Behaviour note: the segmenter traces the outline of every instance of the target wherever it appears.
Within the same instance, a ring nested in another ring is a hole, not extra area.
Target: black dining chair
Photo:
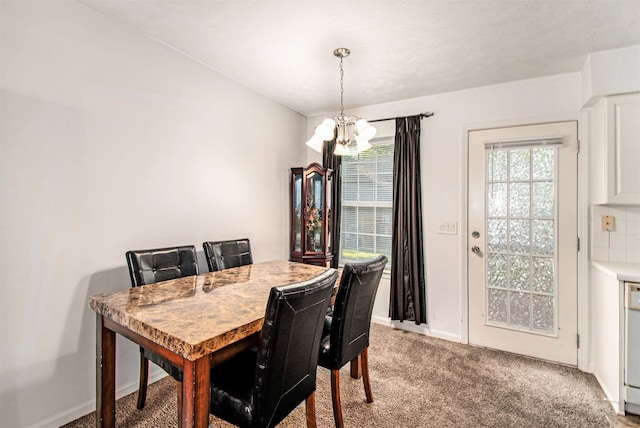
[[[133,287],[141,286],[154,283],[198,274],[198,266],[195,245],[187,246],[127,251],[125,254]],[[140,347],[140,375],[137,408],[142,410],[145,406],[149,368],[149,360],[163,369],[170,375],[179,382],[178,389],[178,409],[181,409],[183,371],[165,359],[145,348]]]
[[[209,269],[212,272],[234,267],[252,264],[253,260],[249,239],[243,239],[220,241],[208,241],[203,243],[203,247]]]
[[[325,323],[320,346],[318,365],[331,370],[331,386],[334,418],[336,427],[343,427],[343,421],[340,397],[340,368],[359,357],[367,403],[373,402],[369,375],[368,356],[370,325],[374,302],[382,274],[388,259],[384,256],[380,256],[370,261],[359,263],[345,264],[333,307],[328,312],[325,318]]]
[[[211,394],[210,413],[239,427],[252,428],[274,427],[295,409],[302,401],[306,401],[306,418],[308,427],[315,427],[315,397],[318,351],[324,320],[338,272],[334,269],[330,269],[313,279],[287,286],[273,287],[270,292],[258,347],[249,349],[211,369]]]

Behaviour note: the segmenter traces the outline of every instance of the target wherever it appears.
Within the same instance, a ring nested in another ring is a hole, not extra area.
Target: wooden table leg
[[[184,369],[182,401],[182,419],[179,425],[182,428],[207,428],[209,420],[210,390],[210,355],[206,355],[195,361],[184,360]]]
[[[96,395],[97,399],[96,404],[96,427],[101,428],[115,428],[115,357],[116,343],[115,332],[105,327],[102,315],[97,314],[96,323]]]

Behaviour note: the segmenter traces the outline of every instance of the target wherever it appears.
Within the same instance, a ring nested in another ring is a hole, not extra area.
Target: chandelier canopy
[[[341,106],[340,115],[325,119],[322,123],[315,128],[314,134],[306,144],[312,149],[318,152],[322,151],[323,142],[336,138],[336,146],[334,154],[340,156],[352,154],[349,147],[351,144],[351,135],[356,139],[355,152],[359,153],[368,149],[372,146],[368,141],[376,135],[376,129],[370,125],[366,120],[351,116],[347,117],[344,113],[343,98],[344,93],[343,86],[343,78],[344,74],[343,65],[343,59],[350,55],[350,50],[346,48],[339,48],[334,50],[333,54],[340,59],[340,104]]]

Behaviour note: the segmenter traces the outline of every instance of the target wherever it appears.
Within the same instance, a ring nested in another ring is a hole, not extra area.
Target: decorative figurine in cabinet
[[[332,253],[331,231],[332,205],[333,199],[332,190],[333,170],[324,168],[316,162],[305,167],[299,167],[291,168],[291,187],[290,191],[291,199],[291,225],[290,260],[292,261],[318,265],[327,267],[331,265]]]

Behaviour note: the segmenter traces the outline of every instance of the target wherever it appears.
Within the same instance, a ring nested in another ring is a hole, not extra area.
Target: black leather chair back
[[[126,257],[132,284],[134,287],[198,274],[198,267],[195,246],[186,246],[130,251],[126,252]]]
[[[249,239],[237,239],[239,240],[216,241],[208,241],[203,243],[203,247],[209,269],[212,272],[234,267],[241,266],[254,263],[253,262]]]
[[[380,256],[371,261],[360,263],[345,264],[334,305],[331,325],[329,358],[331,369],[338,369],[358,356],[363,350],[369,346],[369,335],[372,312],[376,294],[384,268],[388,260],[385,256]]]
[[[275,287],[271,290],[259,343],[253,394],[254,409],[253,426],[275,426],[316,389],[316,379],[318,351],[325,316],[338,273],[334,268],[313,279],[292,286]]]

